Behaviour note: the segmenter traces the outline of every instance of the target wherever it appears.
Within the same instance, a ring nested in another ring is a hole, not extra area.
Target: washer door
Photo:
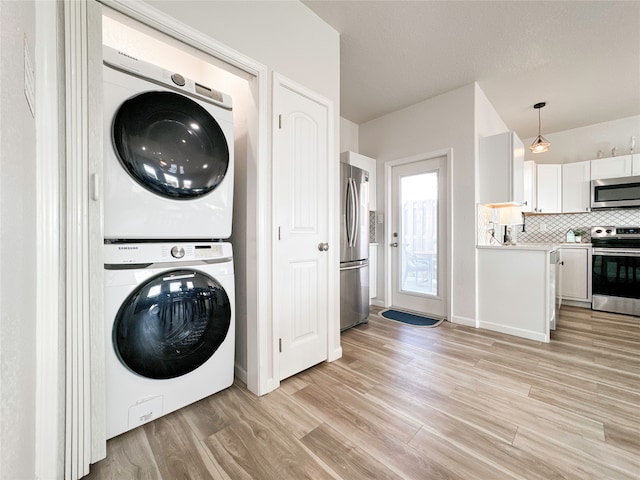
[[[144,377],[155,379],[167,379],[182,376],[198,368],[210,358],[223,342],[229,330],[231,317],[231,307],[229,299],[223,287],[212,277],[193,270],[181,269],[162,273],[151,278],[134,290],[127,298],[117,313],[112,331],[114,348],[121,362],[132,371]]]
[[[216,120],[198,103],[180,94],[159,91],[142,93],[125,101],[115,115],[112,131],[114,148],[123,167],[135,181],[148,190],[163,197],[174,199],[193,199],[210,193],[222,182],[229,166],[229,149],[223,132]]]

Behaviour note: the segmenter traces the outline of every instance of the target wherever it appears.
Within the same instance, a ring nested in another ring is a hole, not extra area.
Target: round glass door
[[[223,180],[229,166],[229,149],[223,131],[213,117],[199,104],[185,96],[170,92],[145,92],[129,99],[122,104],[115,116],[112,129],[114,148],[123,167],[134,180],[148,190],[165,198],[178,199],[191,199],[203,196],[214,190]]]
[[[210,358],[223,342],[229,330],[231,317],[231,306],[225,290],[214,278],[194,270],[180,269],[154,276],[134,290],[127,298],[116,315],[112,335],[114,348],[121,362],[132,371],[144,377],[155,379],[168,379],[184,375],[198,368]]]

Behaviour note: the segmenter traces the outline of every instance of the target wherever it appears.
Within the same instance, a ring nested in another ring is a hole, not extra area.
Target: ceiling
[[[546,100],[547,106],[541,111],[543,135],[556,132],[640,114],[640,1],[351,1],[303,0],[304,4],[341,33],[341,116],[359,124],[476,81],[506,124],[522,138],[537,136],[538,120],[533,104]]]

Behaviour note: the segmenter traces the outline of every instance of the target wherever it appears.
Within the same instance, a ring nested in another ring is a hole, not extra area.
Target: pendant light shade
[[[546,104],[545,102],[541,102],[534,105],[534,108],[538,110],[539,116],[539,130],[538,135],[530,146],[530,151],[533,153],[542,153],[547,151],[551,145],[549,141],[544,138],[541,134],[540,113],[540,109],[544,107]]]

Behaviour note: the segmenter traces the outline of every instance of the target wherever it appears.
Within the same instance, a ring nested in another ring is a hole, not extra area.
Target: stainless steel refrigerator
[[[345,163],[341,163],[341,247],[340,270],[341,294],[341,320],[340,325],[341,331],[361,323],[367,322],[369,314],[369,266],[368,262],[369,242],[369,193],[368,172]]]

